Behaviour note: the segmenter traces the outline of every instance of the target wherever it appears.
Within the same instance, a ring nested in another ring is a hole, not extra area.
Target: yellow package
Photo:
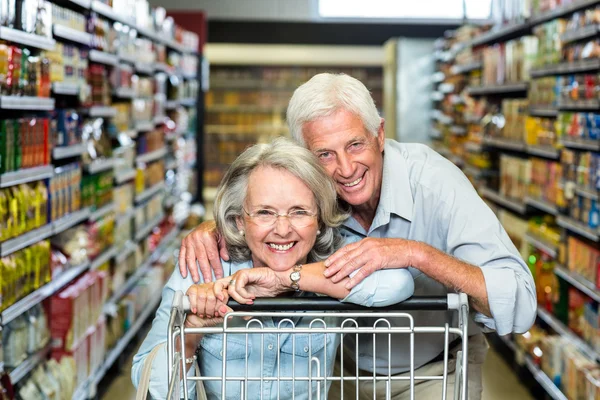
[[[18,266],[18,271],[20,275],[21,283],[21,289],[17,295],[18,299],[32,292],[34,288],[33,255],[35,251],[35,245],[24,249],[16,253],[16,257]]]
[[[4,190],[0,190],[0,241],[6,240],[9,236],[7,231],[7,227],[8,213],[9,212],[8,205],[8,200]]]
[[[5,272],[3,260],[4,259],[0,258],[0,312],[4,311],[6,307],[5,300],[4,298],[6,289],[5,288]]]
[[[35,213],[36,223],[38,227],[44,225],[48,223],[47,207],[48,197],[48,191],[44,182],[40,181],[37,185],[34,193],[36,209]]]
[[[46,240],[39,243],[39,253],[38,258],[40,273],[40,286],[44,285],[50,282],[52,278],[51,270],[50,265],[51,252],[50,247],[51,249],[50,241]]]

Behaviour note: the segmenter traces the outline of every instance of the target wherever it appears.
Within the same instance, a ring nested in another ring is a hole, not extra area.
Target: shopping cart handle
[[[259,298],[255,299],[252,305],[241,304],[232,300],[228,301],[228,306],[235,311],[260,311],[264,312],[273,311],[369,311],[378,312],[383,310],[392,311],[412,311],[421,310],[425,311],[436,310],[448,310],[448,298],[445,296],[414,296],[400,303],[384,307],[369,307],[348,303],[342,302],[337,299],[326,297],[289,297]]]
[[[248,311],[252,312],[257,311],[267,312],[272,311],[371,311],[376,312],[384,310],[389,311],[441,311],[451,309],[457,310],[460,306],[461,302],[467,303],[466,295],[452,294],[445,296],[414,296],[402,302],[392,305],[384,307],[367,307],[349,303],[345,303],[333,298],[327,297],[291,297],[257,298],[251,305],[241,304],[233,300],[229,300],[228,306],[235,311]],[[189,298],[181,292],[176,292],[174,305],[181,301],[181,305],[184,311],[189,312],[190,308]]]

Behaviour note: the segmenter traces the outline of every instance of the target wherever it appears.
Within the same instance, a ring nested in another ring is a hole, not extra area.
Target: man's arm
[[[223,268],[221,264],[221,259],[228,261],[229,257],[224,241],[218,233],[214,221],[206,221],[197,227],[184,238],[179,253],[179,269],[183,278],[187,278],[188,269],[194,283],[200,282],[200,272],[204,282],[212,282],[212,271],[218,280],[223,277]]]

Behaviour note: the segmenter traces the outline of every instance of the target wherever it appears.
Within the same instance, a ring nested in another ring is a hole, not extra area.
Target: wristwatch
[[[299,292],[300,290],[299,285],[299,281],[301,277],[300,270],[301,272],[302,264],[298,264],[293,267],[293,271],[290,273],[291,285],[290,285],[295,291]]]

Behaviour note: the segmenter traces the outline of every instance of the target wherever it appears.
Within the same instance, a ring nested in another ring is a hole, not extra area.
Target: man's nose
[[[339,173],[341,176],[349,178],[353,175],[353,171],[352,164],[350,158],[345,155],[343,155],[338,157],[338,167]]]

